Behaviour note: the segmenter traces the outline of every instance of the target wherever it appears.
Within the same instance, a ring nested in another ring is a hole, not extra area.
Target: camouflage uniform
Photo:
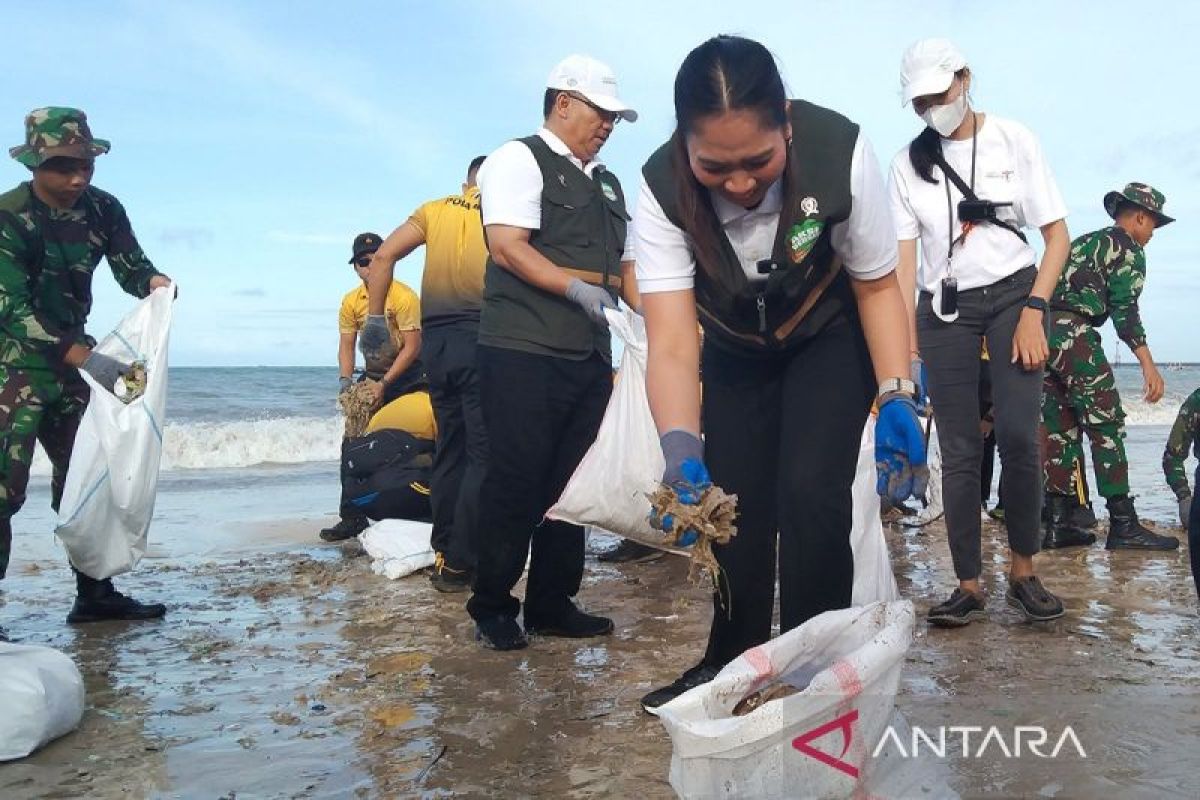
[[[140,298],[149,294],[151,279],[159,275],[138,244],[124,210],[115,197],[90,186],[71,210],[57,210],[37,199],[28,182],[0,196],[0,577],[4,576],[11,552],[11,520],[24,502],[35,441],[41,441],[53,465],[52,504],[57,510],[76,431],[88,400],[88,388],[76,370],[63,363],[66,352],[73,344],[94,345],[83,329],[92,304],[91,277],[102,256],[107,259],[117,281],[125,291]],[[55,156],[90,157],[108,150],[108,142],[91,138],[83,113],[73,109],[51,108],[34,111],[27,119],[27,144],[10,150],[14,158],[32,168]]]
[[[1163,454],[1162,465],[1167,482],[1177,498],[1181,500],[1192,494],[1185,469],[1185,463],[1190,447],[1200,457],[1200,440],[1196,439],[1200,431],[1200,389],[1196,389],[1181,406],[1176,420],[1172,428]]]
[[[1146,336],[1136,303],[1145,283],[1145,251],[1121,227],[1113,226],[1076,238],[1050,305],[1049,356],[1043,394],[1045,482],[1047,492],[1062,495],[1075,495],[1075,464],[1082,455],[1082,435],[1085,430],[1089,438],[1099,493],[1106,498],[1128,494],[1128,464],[1124,447],[1124,415],[1113,374],[1104,353],[1098,328],[1111,316],[1118,336],[1133,350],[1146,344]]]

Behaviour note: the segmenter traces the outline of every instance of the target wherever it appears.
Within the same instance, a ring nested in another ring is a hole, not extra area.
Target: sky
[[[641,113],[639,121],[619,126],[600,157],[633,194],[641,164],[674,127],[671,90],[677,67],[690,49],[717,33],[736,33],[760,40],[776,54],[791,94],[835,109],[859,122],[885,166],[922,125],[899,101],[899,58],[909,43],[927,36],[949,36],[964,50],[974,74],[972,93],[978,110],[1021,121],[1038,135],[1070,212],[1067,222],[1073,237],[1107,223],[1100,201],[1106,191],[1140,179],[1166,192],[1168,213],[1180,221],[1158,233],[1147,251],[1149,276],[1141,307],[1156,361],[1200,361],[1200,105],[1196,104],[1195,30],[1200,29],[1200,3],[1006,2],[625,2],[323,2],[260,0],[254,3],[142,1],[27,3],[5,0],[6,46],[0,50],[0,145],[20,144],[24,114],[41,105],[70,105],[86,109],[95,135],[112,140],[112,151],[98,160],[95,184],[122,199],[147,255],[180,286],[172,339],[173,365],[336,365],[338,303],[357,280],[347,263],[353,236],[368,229],[386,235],[424,201],[459,191],[468,161],[539,127],[546,75],[558,60],[573,52],[589,53],[614,67],[623,98]],[[133,305],[100,266],[90,332],[100,336]],[[419,288],[423,249],[397,265],[396,278]],[[28,179],[26,168],[8,159],[0,167],[0,188]]]

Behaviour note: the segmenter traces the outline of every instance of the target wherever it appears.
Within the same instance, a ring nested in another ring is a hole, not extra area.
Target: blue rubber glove
[[[385,315],[368,315],[358,337],[359,348],[366,359],[375,359],[379,357],[380,350],[387,343],[389,336]]]
[[[928,403],[928,389],[926,368],[924,363],[920,356],[916,356],[911,360],[910,371],[910,376],[916,388],[915,402],[919,413],[923,413]]]
[[[669,431],[660,438],[665,460],[665,466],[662,482],[674,489],[681,503],[688,505],[699,504],[703,492],[712,486],[711,478],[703,461],[703,444],[699,438],[689,432],[677,429]],[[659,518],[652,509],[650,513],[650,525],[665,532],[671,531],[674,525],[674,518],[669,514]],[[690,530],[683,533],[678,544],[685,547],[694,544],[698,538],[697,532]]]
[[[906,393],[892,393],[881,399],[875,433],[875,455],[877,470],[877,493],[897,504],[911,496],[923,500],[928,482],[928,473],[924,435],[915,403]]]

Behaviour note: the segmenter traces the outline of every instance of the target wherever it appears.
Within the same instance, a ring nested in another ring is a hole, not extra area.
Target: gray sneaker
[[[977,619],[986,619],[986,607],[984,598],[960,587],[955,589],[949,599],[931,608],[928,613],[927,618],[930,624],[939,627],[962,627]]]
[[[1062,617],[1066,612],[1060,599],[1046,590],[1036,575],[1023,578],[1010,580],[1006,598],[1008,605],[1022,614],[1029,621],[1048,621]]]

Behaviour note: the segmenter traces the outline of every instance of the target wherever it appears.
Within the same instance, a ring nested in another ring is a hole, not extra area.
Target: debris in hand
[[[376,381],[364,380],[354,384],[339,396],[338,402],[346,417],[345,422],[344,437],[349,438],[355,438],[361,436],[365,430],[375,410],[376,404]]]
[[[147,373],[145,361],[135,361],[130,367],[129,371],[117,380],[113,388],[114,394],[127,405],[145,394],[147,384]]]
[[[712,544],[727,544],[736,533],[737,496],[727,494],[717,486],[710,486],[702,491],[698,504],[681,503],[677,490],[668,484],[661,484],[657,490],[648,496],[652,507],[652,514],[660,520],[671,519],[672,529],[664,532],[664,543],[676,547],[684,546],[685,536],[690,530],[698,536],[694,545],[690,545],[692,563],[688,578],[695,583],[701,573],[709,575],[716,589],[720,568],[712,549]]]

